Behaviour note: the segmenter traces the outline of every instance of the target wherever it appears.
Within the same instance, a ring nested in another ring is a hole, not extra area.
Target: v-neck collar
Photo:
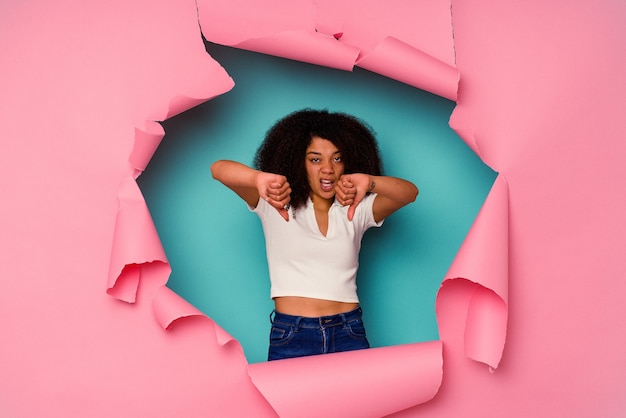
[[[310,196],[307,202],[307,212],[310,212],[308,221],[310,222],[312,227],[321,238],[327,239],[331,236],[334,231],[334,225],[332,221],[331,213],[335,206],[341,206],[338,201],[334,199],[329,208],[328,213],[328,226],[325,234],[323,234],[321,230],[317,221],[314,203]]]

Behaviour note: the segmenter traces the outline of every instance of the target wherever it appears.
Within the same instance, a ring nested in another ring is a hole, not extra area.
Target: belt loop
[[[345,313],[341,313],[340,315],[341,317],[342,325],[347,325],[348,321],[347,317]]]
[[[269,315],[270,322],[273,324],[274,322],[276,311],[274,310],[273,309]]]
[[[295,321],[294,324],[295,332],[298,332],[300,328],[300,323],[302,319],[302,316],[297,316]]]

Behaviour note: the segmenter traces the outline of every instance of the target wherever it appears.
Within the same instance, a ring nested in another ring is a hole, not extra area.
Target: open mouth
[[[334,182],[333,180],[321,179],[320,182],[320,186],[322,191],[327,192],[334,190]]]

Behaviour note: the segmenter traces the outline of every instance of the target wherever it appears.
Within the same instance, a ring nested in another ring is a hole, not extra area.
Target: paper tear
[[[135,128],[135,140],[133,150],[129,158],[129,162],[135,170],[135,178],[142,172],[144,171],[159,145],[165,134],[162,125],[156,122],[152,122],[148,121],[143,129]]]
[[[483,286],[477,285],[468,308],[464,341],[464,352],[467,357],[479,362],[489,365],[490,369],[495,371],[499,364],[505,344],[507,329],[507,306],[501,297]]]
[[[219,346],[223,346],[236,340],[221,327],[199,310],[166,286],[161,286],[157,291],[153,300],[152,306],[155,319],[164,330],[169,330],[174,326],[175,322],[183,320],[190,317],[199,317],[204,318],[208,321],[215,332],[216,340]]]
[[[107,292],[117,298],[131,303],[135,301],[140,275],[141,265],[145,263],[159,262],[169,264],[144,198],[134,178],[129,177],[121,183],[118,195],[119,206],[115,226],[111,254]]]
[[[457,90],[459,75],[455,68],[425,53],[398,39],[391,37],[386,37],[374,50],[358,59],[356,65],[360,67],[430,92],[453,101],[457,100]]]
[[[452,264],[437,296],[437,305],[441,296],[452,281],[464,279],[474,283],[469,306],[465,315],[466,320],[464,350],[467,357],[484,363],[496,369],[501,359],[506,338],[508,311],[508,257],[509,241],[508,230],[509,226],[508,213],[508,187],[503,175],[498,175],[486,200]],[[440,327],[452,316],[459,316],[461,311],[443,311],[437,306],[437,317]]]
[[[205,38],[210,42],[323,66],[350,71],[355,65],[455,101],[457,96],[458,74],[454,66],[454,53],[442,53],[443,47],[438,45],[433,50],[440,52],[436,56],[407,42],[398,35],[388,35],[397,32],[403,34],[411,31],[404,27],[398,32],[396,23],[377,21],[378,27],[376,33],[387,33],[379,37],[371,48],[372,36],[367,31],[348,36],[351,29],[346,21],[349,17],[376,20],[376,16],[371,14],[354,17],[350,5],[326,1],[316,1],[311,8],[291,6],[287,10],[272,3],[264,7],[251,5],[237,17],[231,15],[234,9],[227,8],[223,3],[198,0],[201,26]],[[428,5],[428,11],[439,18],[446,17],[449,28],[439,28],[432,36],[438,44],[446,44],[447,29],[451,30],[450,5],[443,10],[439,4]],[[399,9],[408,10],[418,6],[400,5]],[[223,23],[228,19],[235,24],[229,27]]]
[[[358,48],[338,42],[332,35],[307,31],[288,31],[257,38],[252,38],[231,46],[239,48],[313,64],[342,70],[351,71],[359,54]]]
[[[248,369],[252,380],[281,417],[317,417],[322,416],[351,417],[382,417],[429,401],[436,395],[441,385],[443,372],[442,341],[428,342],[385,347],[251,364]],[[316,396],[302,396],[303,388]],[[354,400],[356,395],[358,402],[345,399]],[[332,369],[332,378],[328,377]]]

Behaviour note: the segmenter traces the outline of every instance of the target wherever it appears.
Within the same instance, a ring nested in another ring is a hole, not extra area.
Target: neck
[[[311,195],[310,197],[313,204],[315,210],[318,211],[323,211],[328,212],[330,208],[334,202],[334,197],[331,199],[325,199],[315,195]]]

